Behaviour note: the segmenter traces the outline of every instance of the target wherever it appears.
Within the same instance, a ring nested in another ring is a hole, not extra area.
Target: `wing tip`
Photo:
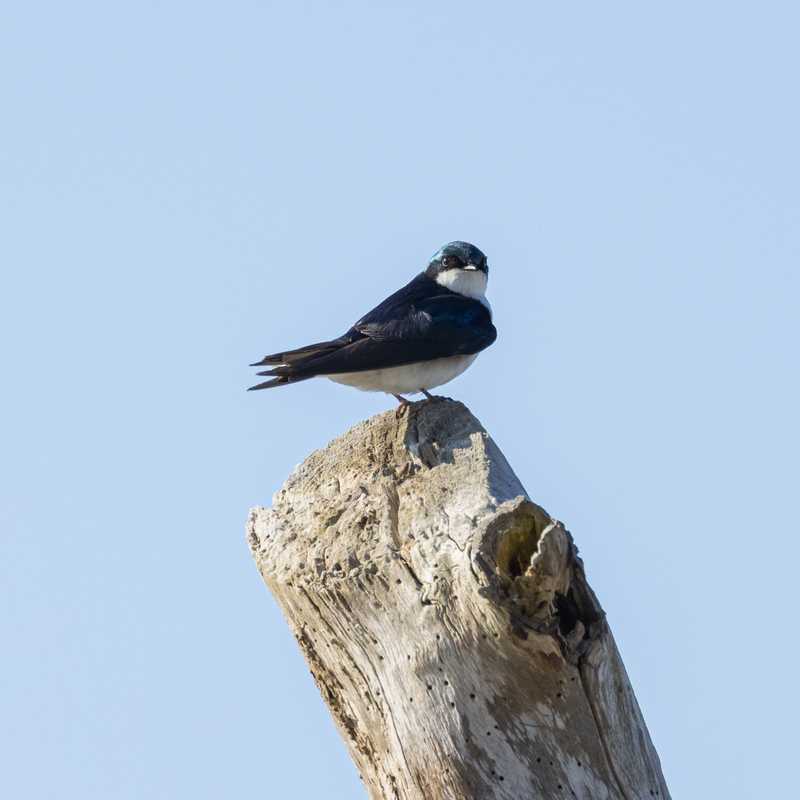
[[[283,361],[275,356],[267,356],[260,360],[260,361],[249,364],[249,366],[254,367],[267,365],[274,364],[283,364]]]

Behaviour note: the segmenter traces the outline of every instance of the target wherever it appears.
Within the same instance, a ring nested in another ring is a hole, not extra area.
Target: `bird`
[[[485,296],[488,278],[488,263],[485,254],[474,245],[463,241],[453,241],[440,248],[431,258],[424,270],[362,317],[344,334],[334,339],[268,355],[249,366],[271,368],[256,374],[270,379],[249,387],[249,391],[279,387],[317,377],[325,377],[335,382],[362,390],[391,394],[398,401],[397,416],[401,415],[411,402],[403,395],[421,393],[432,400],[431,390],[447,383],[465,371],[481,352],[495,341],[497,332],[492,320],[492,309]]]

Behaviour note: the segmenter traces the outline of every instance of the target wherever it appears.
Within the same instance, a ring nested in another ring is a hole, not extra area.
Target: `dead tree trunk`
[[[372,798],[407,800],[515,800],[569,798],[633,800],[670,797],[658,759],[603,612],[587,582],[570,533],[530,499],[500,451],[473,415],[461,403],[440,399],[415,404],[401,421],[391,411],[362,423],[311,456],[293,472],[269,508],[254,509],[248,524],[249,543],[263,578],[283,610]]]

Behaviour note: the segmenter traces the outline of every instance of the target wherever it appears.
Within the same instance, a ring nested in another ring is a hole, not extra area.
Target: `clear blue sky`
[[[247,394],[248,362],[271,351],[335,335],[415,273],[444,241],[463,237],[488,252],[498,340],[446,393],[465,401],[495,437],[533,497],[572,529],[615,632],[675,799],[788,797],[796,791],[798,514],[798,264],[800,260],[800,116],[798,94],[800,13],[794,3],[626,3],[140,2],[6,3],[0,15],[0,219],[2,394],[0,613],[0,792],[5,797],[121,800],[237,797],[358,798],[363,790],[289,633],[251,563],[242,532],[248,507],[265,503],[307,453],[393,401],[317,380],[271,393]]]

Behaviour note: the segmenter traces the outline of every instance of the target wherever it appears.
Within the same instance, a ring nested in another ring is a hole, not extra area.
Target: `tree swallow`
[[[249,388],[255,390],[280,386],[319,376],[366,391],[379,391],[391,394],[400,402],[399,413],[409,404],[403,394],[421,392],[430,399],[429,390],[449,382],[467,369],[480,352],[492,344],[497,337],[489,304],[485,297],[488,275],[487,257],[473,244],[457,241],[444,245],[432,258],[426,269],[360,319],[343,335],[336,339],[266,356],[251,366],[275,365],[271,369],[256,374],[272,378]]]

